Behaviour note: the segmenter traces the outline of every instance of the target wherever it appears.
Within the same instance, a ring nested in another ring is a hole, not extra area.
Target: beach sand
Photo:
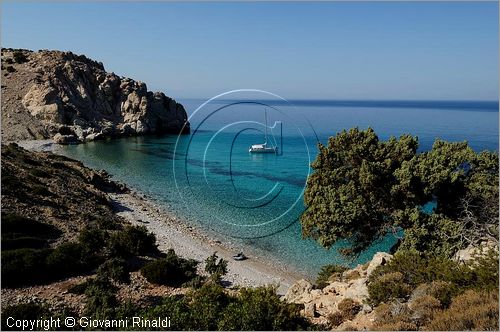
[[[304,277],[296,272],[288,269],[284,266],[261,257],[257,257],[249,252],[244,252],[248,259],[243,261],[236,261],[231,258],[240,249],[231,247],[230,242],[225,243],[212,239],[197,228],[191,226],[139,192],[130,191],[130,193],[120,194],[110,194],[117,213],[132,224],[144,226],[156,236],[159,249],[164,252],[170,249],[174,249],[176,253],[183,257],[195,259],[201,262],[200,267],[204,266],[204,260],[214,252],[219,256],[228,261],[228,273],[223,279],[228,286],[254,287],[262,285],[277,285],[279,294],[284,295],[289,287],[295,282]],[[16,143],[27,150],[42,151],[51,151],[58,154],[58,145],[52,143],[52,140],[33,140],[29,141],[20,141]]]
[[[254,287],[262,285],[277,285],[279,294],[284,295],[289,287],[302,276],[292,271],[288,271],[282,266],[273,265],[270,261],[264,261],[260,258],[245,252],[248,259],[243,261],[236,261],[231,258],[238,251],[228,245],[212,239],[196,228],[190,226],[155,203],[138,193],[131,192],[124,194],[110,194],[118,214],[134,225],[143,225],[156,236],[159,249],[164,252],[171,248],[182,257],[195,259],[201,262],[200,266],[204,265],[204,260],[214,252],[219,256],[228,261],[228,273],[223,279],[228,286],[235,286]]]

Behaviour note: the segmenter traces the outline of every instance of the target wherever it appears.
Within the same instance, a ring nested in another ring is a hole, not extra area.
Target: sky
[[[238,3],[110,2],[70,3],[66,2],[3,2],[1,6],[1,47],[71,51],[103,62],[108,71],[145,82],[150,90],[161,91],[175,98],[208,98],[233,89],[251,88],[265,90],[289,99],[431,100],[498,100],[498,52],[498,2],[367,2],[265,3],[258,2]]]

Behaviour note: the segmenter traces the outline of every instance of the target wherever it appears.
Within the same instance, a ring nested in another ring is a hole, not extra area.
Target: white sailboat
[[[249,153],[277,153],[278,151],[278,147],[275,147],[267,146],[268,142],[267,127],[268,129],[267,122],[267,110],[265,110],[265,141],[263,144],[259,144],[253,145],[249,148]]]

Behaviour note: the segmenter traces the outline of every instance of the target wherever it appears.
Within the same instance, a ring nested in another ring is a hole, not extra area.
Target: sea
[[[328,138],[352,127],[373,128],[381,141],[407,133],[418,137],[420,151],[429,150],[436,139],[451,141],[467,141],[475,151],[489,150],[499,151],[499,123],[498,102],[452,101],[367,101],[345,100],[285,100],[272,94],[242,93],[238,94],[222,95],[210,100],[194,99],[179,100],[184,106],[190,118],[191,134],[183,135],[133,137],[66,146],[61,149],[61,153],[84,162],[89,167],[106,170],[117,180],[148,196],[186,222],[229,246],[261,258],[279,262],[287,268],[313,279],[323,265],[338,264],[353,266],[367,262],[377,251],[388,251],[397,241],[396,235],[389,232],[356,257],[344,257],[338,250],[349,244],[347,239],[340,241],[327,250],[313,240],[302,236],[300,216],[304,209],[303,196],[307,178],[313,171],[309,165],[316,157],[319,143],[328,144]],[[277,153],[256,154],[248,152],[250,145],[267,143],[268,147],[277,147]]]

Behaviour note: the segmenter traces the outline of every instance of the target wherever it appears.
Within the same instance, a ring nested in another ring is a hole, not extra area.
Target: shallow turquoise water
[[[342,129],[358,126],[362,128],[372,126],[382,139],[408,132],[418,136],[423,150],[428,149],[436,137],[454,141],[467,139],[475,150],[498,150],[498,113],[490,108],[475,108],[471,109],[419,107],[366,107],[306,104],[297,107],[270,104],[267,109],[269,127],[276,125],[271,131],[268,140],[280,148],[280,154],[257,155],[248,153],[248,146],[264,142],[264,105],[249,103],[230,105],[226,102],[218,102],[206,106],[191,117],[192,135],[182,136],[129,138],[65,147],[62,153],[83,161],[89,166],[106,170],[120,180],[152,197],[180,216],[224,241],[243,247],[251,246],[257,254],[275,258],[294,269],[313,277],[322,265],[334,263],[353,264],[366,262],[377,251],[387,251],[396,242],[392,234],[380,240],[354,260],[347,261],[336,249],[326,250],[311,240],[302,239],[298,218],[303,210],[302,195],[306,179],[310,171],[309,163],[316,155],[318,141],[325,143],[328,136]],[[201,102],[193,100],[183,102],[191,115]]]

